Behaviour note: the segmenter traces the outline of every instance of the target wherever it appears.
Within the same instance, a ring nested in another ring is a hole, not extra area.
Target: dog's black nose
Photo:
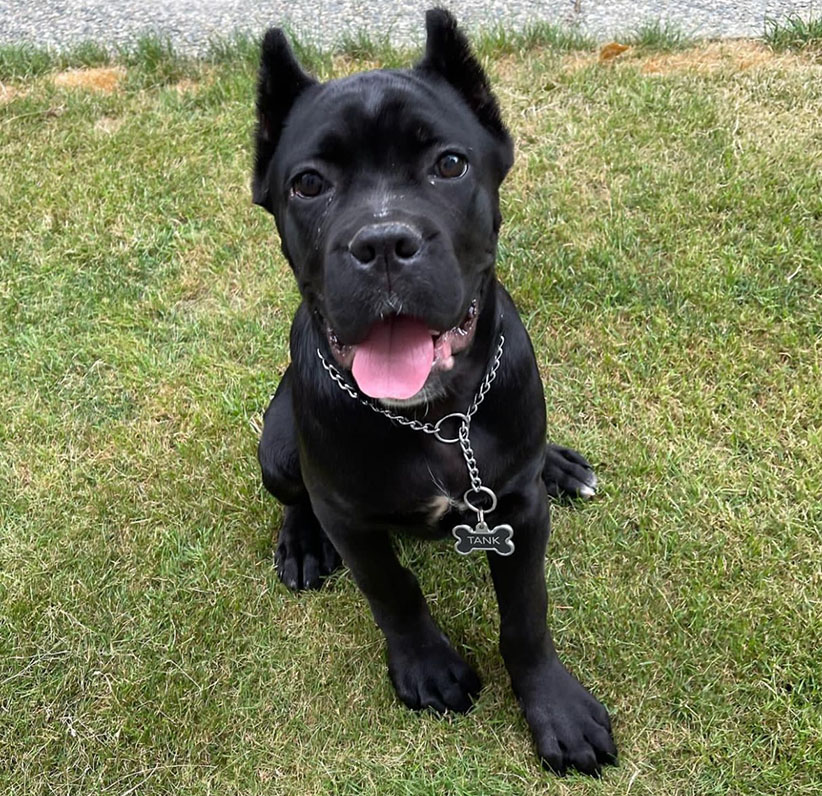
[[[388,222],[363,227],[355,234],[348,246],[350,252],[359,264],[371,266],[376,266],[382,261],[387,266],[403,265],[404,261],[411,260],[421,249],[423,242],[421,234],[415,229],[407,224],[396,222]]]

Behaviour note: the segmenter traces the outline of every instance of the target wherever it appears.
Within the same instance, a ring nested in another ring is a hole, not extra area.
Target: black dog
[[[511,300],[494,276],[499,227],[498,189],[513,160],[513,147],[484,73],[452,17],[440,9],[428,11],[426,55],[414,69],[373,71],[320,84],[302,71],[278,28],[265,35],[259,77],[253,198],[275,216],[285,255],[296,276],[303,299],[291,329],[291,362],[265,415],[259,456],[264,484],[286,507],[276,555],[280,578],[292,589],[314,588],[344,560],[386,637],[389,674],[401,700],[414,709],[467,711],[480,691],[480,680],[433,621],[415,577],[396,560],[389,532],[399,530],[433,538],[455,533],[459,550],[486,549],[501,615],[500,648],[543,763],[559,773],[571,766],[592,775],[617,756],[606,711],[559,662],[546,623],[544,556],[550,527],[547,493],[593,494],[594,475],[580,455],[545,443],[545,399],[531,343]],[[459,413],[436,427],[439,418]]]

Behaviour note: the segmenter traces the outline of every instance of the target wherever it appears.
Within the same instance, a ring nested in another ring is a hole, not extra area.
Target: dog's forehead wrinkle
[[[467,131],[465,122],[471,115],[455,114],[453,103],[443,99],[442,93],[412,73],[399,71],[382,70],[360,73],[323,84],[323,91],[313,96],[310,105],[302,110],[314,117],[316,150],[321,153],[335,153],[353,141],[370,146],[372,141],[363,140],[371,135],[383,149],[399,144],[403,146],[429,147]]]
[[[373,200],[374,213],[375,218],[383,219],[389,216],[392,211],[400,210],[404,209],[407,196],[405,193],[392,190],[384,183],[379,187]]]
[[[438,102],[442,96],[442,92],[413,72],[405,70],[378,69],[360,72],[344,77],[329,81],[323,85],[325,92],[333,97],[343,97],[353,94],[363,105],[373,101],[378,101],[381,96],[391,91],[397,94],[402,94],[418,101],[422,92],[428,100]]]

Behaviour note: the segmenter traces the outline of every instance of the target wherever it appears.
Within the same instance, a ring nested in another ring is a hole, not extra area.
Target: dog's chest
[[[432,435],[419,430],[398,426],[382,418],[365,415],[359,423],[328,422],[328,415],[321,417],[321,433],[316,433],[311,421],[317,416],[307,415],[305,421],[304,445],[301,451],[301,468],[313,501],[326,502],[355,526],[399,530],[418,535],[436,538],[463,520],[467,510],[462,500],[471,483],[465,457],[460,444],[439,441]],[[494,488],[499,479],[499,439],[496,430],[477,422],[471,425],[470,446],[483,482]]]
[[[427,525],[436,526],[450,511],[461,512],[466,510],[462,498],[469,485],[468,471],[461,451],[457,445],[445,445],[441,443],[433,447],[433,455],[426,456],[426,472],[419,487],[421,493],[426,494],[423,503],[427,516]]]
[[[459,445],[442,443],[427,435],[411,436],[405,433],[401,445],[394,445],[388,434],[384,440],[369,439],[370,444],[348,449],[345,455],[326,460],[321,486],[326,493],[329,488],[337,495],[341,505],[346,505],[363,523],[406,530],[430,536],[446,515],[464,510],[462,498],[470,484],[467,467]],[[327,455],[340,452],[340,448],[328,446],[323,452]]]
[[[448,515],[453,515],[448,521],[465,511],[463,496],[470,483],[465,461],[458,445],[447,445],[431,440],[429,444],[423,445],[421,454],[406,468],[398,467],[397,475],[402,479],[403,471],[408,480],[405,485],[404,495],[394,505],[403,507],[397,514],[401,525],[405,525],[408,530],[437,535],[443,533],[441,525]],[[399,481],[396,488],[401,489]]]

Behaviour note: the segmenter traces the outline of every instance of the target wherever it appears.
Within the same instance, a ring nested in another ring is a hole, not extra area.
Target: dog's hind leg
[[[286,371],[264,416],[264,426],[258,449],[258,459],[261,467],[263,484],[284,506],[284,521],[278,537],[275,558],[278,575],[283,583],[292,590],[318,589],[325,578],[340,566],[340,557],[321,527],[313,511],[301,474],[292,404],[290,366]]]
[[[590,464],[581,454],[574,450],[548,443],[546,447],[545,463],[543,469],[542,478],[548,493],[551,497],[590,498],[596,493],[597,479]]]

